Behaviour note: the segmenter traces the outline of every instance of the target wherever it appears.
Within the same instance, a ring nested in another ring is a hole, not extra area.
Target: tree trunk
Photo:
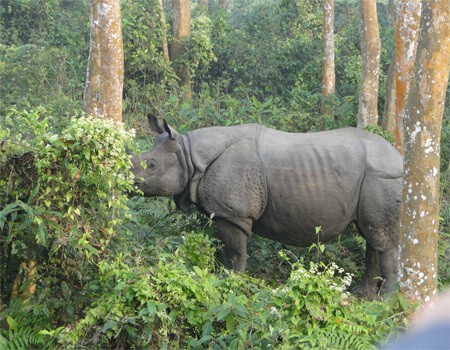
[[[399,152],[403,154],[403,123],[405,108],[409,92],[411,76],[413,72],[414,62],[416,52],[420,19],[421,5],[420,0],[401,0],[397,22],[396,39],[396,82],[395,80],[396,90],[395,119],[395,145]]]
[[[369,125],[376,125],[378,121],[378,111],[377,106],[379,78],[379,67],[381,46],[378,25],[376,2],[375,0],[360,0],[361,24],[362,33],[361,40],[362,62],[362,75],[360,87],[358,115],[357,120],[357,126],[362,127]]]
[[[85,88],[84,93],[84,110],[86,115],[98,116],[98,108],[100,85],[100,58],[99,35],[98,0],[90,0],[90,22],[91,20],[90,28],[90,43],[88,63]]]
[[[423,9],[416,57],[411,84],[411,89],[408,97],[404,116],[405,138],[405,146],[403,204],[401,212],[400,251],[400,287],[402,292],[409,301],[427,302],[436,291],[437,285],[437,250],[439,223],[439,193],[440,139],[445,96],[447,88],[450,65],[450,0],[424,0],[422,4]]]
[[[36,290],[36,285],[38,274],[37,275],[38,269],[38,265],[36,260],[33,256],[28,259],[27,268],[28,268],[26,280],[27,280],[27,283],[23,293],[23,298],[24,302],[28,302],[34,295]]]
[[[124,64],[122,36],[120,0],[100,0],[99,9],[100,35],[101,69],[101,84],[99,96],[99,113],[117,122],[122,122],[122,100],[123,86]]]
[[[396,76],[395,72],[396,68],[395,59],[395,52],[394,54],[391,63],[389,66],[386,79],[386,97],[383,114],[383,117],[381,121],[381,127],[385,130],[394,133],[395,127],[395,101],[396,96],[395,77]]]
[[[326,114],[333,115],[334,108],[335,80],[335,65],[334,42],[334,0],[323,0],[323,73],[322,96],[322,114]]]
[[[172,55],[172,61],[174,64],[174,68],[177,75],[180,80],[179,85],[185,89],[188,96],[191,96],[191,89],[190,74],[188,66],[184,63],[180,63],[180,58],[184,48],[183,41],[190,36],[190,0],[173,0],[173,32]]]
[[[162,48],[164,59],[167,63],[170,60],[169,55],[168,43],[167,38],[166,23],[164,9],[163,0],[159,0],[159,14],[160,22],[162,33]]]
[[[389,132],[394,133],[395,127],[395,89],[396,91],[395,82],[395,71],[396,67],[395,58],[395,50],[394,52],[388,70],[386,78],[386,92],[385,103],[383,111],[383,116],[381,122],[381,127],[385,130]],[[389,0],[388,7],[388,17],[389,25],[393,31],[396,27],[395,1],[393,0]]]
[[[18,271],[14,279],[11,291],[11,295],[10,300],[13,301],[17,299],[19,295],[20,291],[20,288],[22,284],[24,271],[26,270],[27,266],[26,262],[22,262],[19,267]]]
[[[396,16],[395,1],[393,0],[389,0],[388,5],[388,18],[389,26],[394,29],[395,29],[396,21]]]

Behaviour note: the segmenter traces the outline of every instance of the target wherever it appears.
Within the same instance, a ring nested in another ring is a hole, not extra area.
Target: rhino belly
[[[283,203],[277,204],[270,200],[265,210],[259,219],[253,222],[252,232],[258,235],[287,244],[295,246],[308,246],[317,242],[316,228],[320,227],[319,237],[321,242],[329,241],[341,233],[355,218],[356,205],[346,208],[351,210],[333,210],[338,207],[327,207],[331,203],[326,203],[327,209],[324,204],[321,209],[320,202],[312,206],[310,201],[303,201],[297,197],[298,201],[287,206]]]
[[[327,241],[340,234],[356,217],[361,185],[364,175],[364,168],[356,158],[353,166],[327,166],[326,162],[322,162],[316,166],[298,166],[292,167],[292,162],[287,166],[280,163],[275,166],[266,169],[267,177],[267,205],[261,216],[253,223],[252,232],[259,235],[285,243],[298,246],[307,246],[317,241],[316,228],[321,227],[320,240]]]

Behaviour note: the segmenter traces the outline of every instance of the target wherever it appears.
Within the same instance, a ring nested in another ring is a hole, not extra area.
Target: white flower
[[[274,316],[279,317],[279,312],[277,308],[275,307],[271,307],[270,312],[270,314]]]

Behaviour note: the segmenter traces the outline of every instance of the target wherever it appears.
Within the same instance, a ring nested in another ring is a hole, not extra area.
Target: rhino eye
[[[154,160],[149,160],[151,161],[147,161],[147,168],[150,170],[154,170],[156,168],[157,164],[158,163]]]

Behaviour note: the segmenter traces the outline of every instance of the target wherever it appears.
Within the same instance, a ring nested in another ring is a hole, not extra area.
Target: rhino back
[[[267,206],[260,218],[253,225],[253,231],[260,235],[294,245],[308,245],[317,241],[315,228],[320,226],[322,230],[321,239],[325,241],[342,232],[348,224],[356,219],[360,188],[366,171],[380,171],[384,175],[397,176],[402,157],[398,158],[387,141],[360,130],[351,128],[324,132],[303,134],[287,133],[265,128],[259,140],[259,151],[263,162],[267,185]],[[389,159],[385,162],[381,159],[387,155]]]

